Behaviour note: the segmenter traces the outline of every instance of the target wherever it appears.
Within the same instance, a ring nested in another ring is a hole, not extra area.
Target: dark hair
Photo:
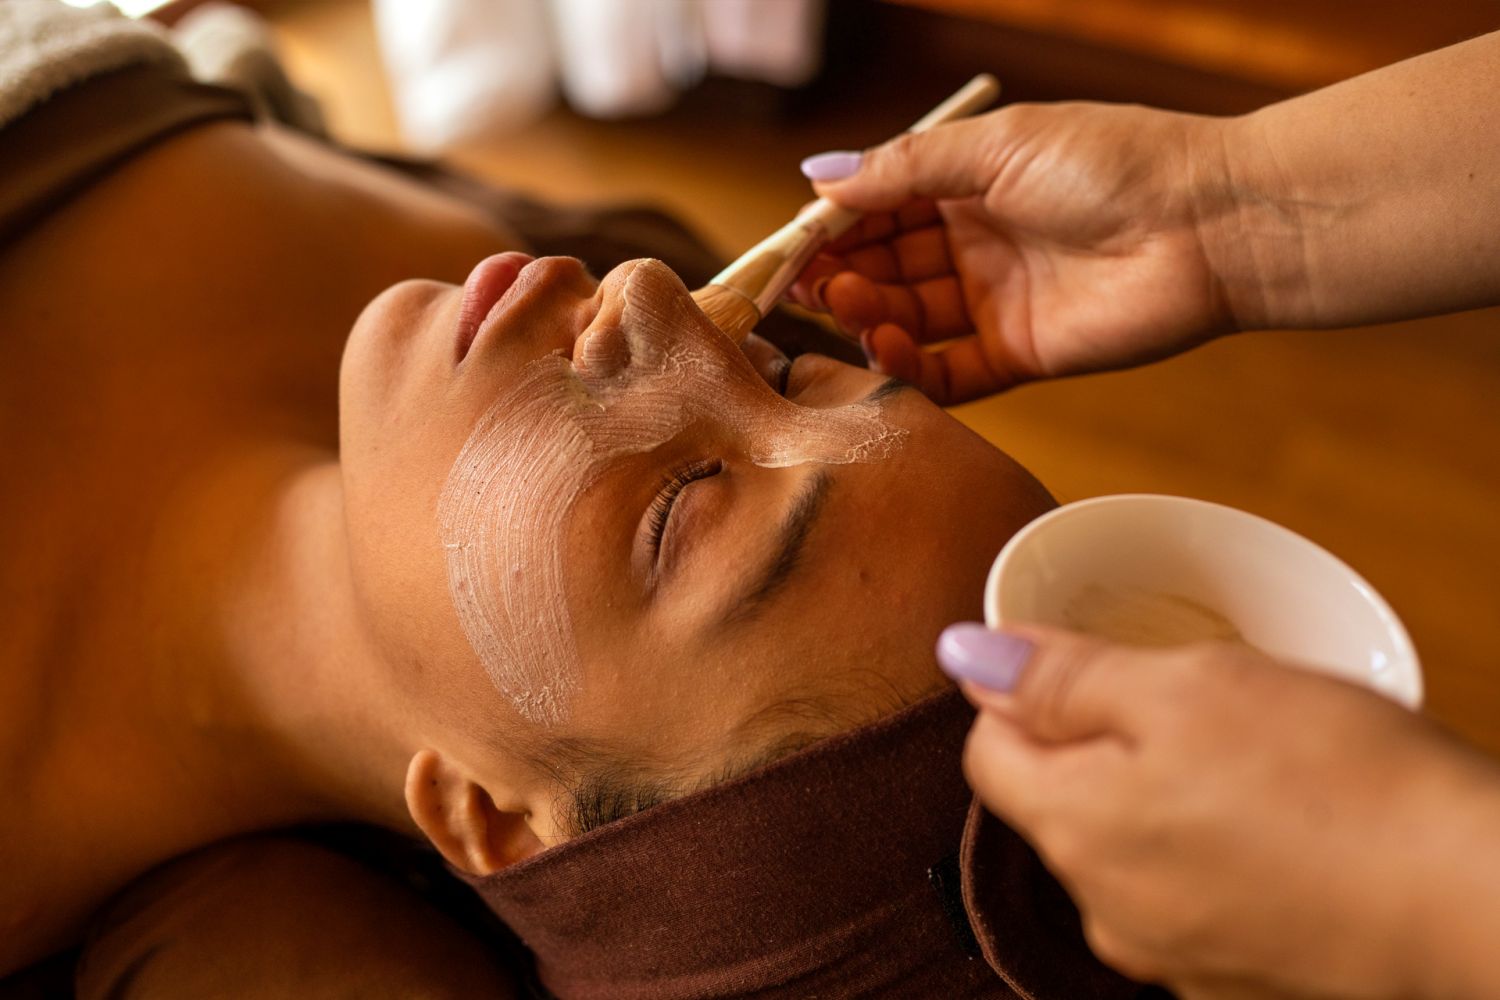
[[[787,736],[704,777],[698,768],[646,762],[608,741],[568,736],[554,739],[526,754],[530,764],[552,778],[561,790],[555,809],[560,822],[570,836],[577,836],[669,801],[734,779],[768,765],[826,737],[832,732],[800,731]]]
[[[812,697],[783,699],[764,708],[735,726],[732,743],[752,748],[705,777],[699,761],[669,762],[645,760],[608,740],[568,736],[549,738],[532,745],[523,754],[534,767],[550,776],[561,789],[556,807],[558,818],[571,837],[582,834],[667,802],[735,779],[770,765],[830,736],[890,715],[932,692],[902,693],[877,673],[857,671],[868,675],[855,682],[866,691],[880,689],[882,696],[855,709],[847,698]]]

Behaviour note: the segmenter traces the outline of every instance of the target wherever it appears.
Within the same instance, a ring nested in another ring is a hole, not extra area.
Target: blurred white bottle
[[[799,87],[811,81],[821,67],[825,16],[824,0],[706,0],[701,6],[707,61],[712,71],[721,75],[765,82],[788,88]]]
[[[401,129],[408,143],[416,150],[434,152],[464,141],[517,127],[544,114],[556,100],[556,66],[546,0],[373,0],[376,28]]]
[[[824,0],[550,0],[563,87],[570,104],[582,114],[606,119],[652,114],[667,108],[679,93],[695,86],[707,72],[794,88],[810,81],[821,65]]]
[[[704,38],[701,23],[702,5],[694,0],[551,0],[563,89],[572,108],[594,118],[618,118],[652,114],[666,109],[680,92],[696,84],[705,70]]]

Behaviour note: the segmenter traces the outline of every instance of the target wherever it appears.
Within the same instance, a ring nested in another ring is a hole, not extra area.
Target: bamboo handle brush
[[[701,309],[725,333],[739,343],[783,295],[815,254],[859,221],[863,214],[843,208],[825,198],[820,198],[785,225],[747,251],[691,296]],[[907,132],[921,132],[942,123],[962,118],[984,109],[994,101],[1001,90],[998,81],[990,74],[980,74],[916,122]]]

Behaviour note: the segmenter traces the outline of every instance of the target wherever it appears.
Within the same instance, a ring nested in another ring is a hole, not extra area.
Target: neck
[[[401,789],[411,750],[399,724],[403,716],[359,620],[346,545],[339,470],[335,457],[323,451],[276,448],[238,462],[195,493],[180,546],[207,556],[214,568],[188,609],[197,623],[181,629],[193,650],[164,689],[174,691],[176,714],[184,724],[188,759],[199,783],[233,801],[214,803],[233,810],[242,829],[328,821],[361,821],[413,833]]]

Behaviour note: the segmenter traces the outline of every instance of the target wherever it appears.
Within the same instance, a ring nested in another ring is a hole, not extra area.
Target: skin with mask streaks
[[[658,260],[637,263],[625,281],[619,315],[600,314],[579,339],[572,359],[554,353],[526,364],[518,381],[482,417],[456,459],[439,499],[438,514],[447,561],[449,590],[463,630],[495,685],[530,722],[552,726],[566,719],[579,673],[562,561],[564,527],[577,500],[616,459],[660,447],[697,423],[716,424],[733,436],[747,461],[766,468],[879,461],[899,446],[906,432],[887,423],[874,402],[817,410],[784,399],[753,375],[749,361],[692,303],[676,275]]]

